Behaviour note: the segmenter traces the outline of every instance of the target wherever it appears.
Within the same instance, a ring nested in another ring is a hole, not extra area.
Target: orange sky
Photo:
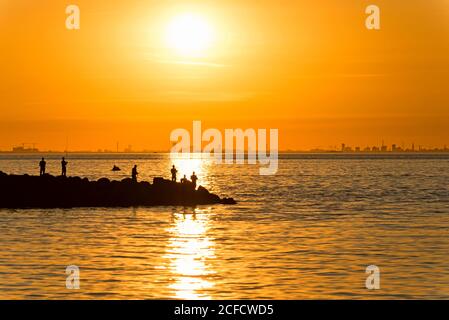
[[[1,79],[0,96],[0,150],[7,150],[24,142],[36,142],[39,149],[64,149],[68,139],[69,150],[115,149],[116,141],[123,147],[130,145],[135,149],[168,150],[170,131],[178,127],[191,128],[192,120],[202,120],[204,128],[279,128],[279,149],[327,148],[345,143],[351,145],[379,145],[383,139],[387,143],[441,146],[449,142],[449,3],[443,0],[329,1],[154,1],[130,0],[124,1],[0,0]],[[215,41],[202,57],[183,57],[170,50],[164,41],[167,25],[175,15],[189,11],[206,18],[215,31]],[[370,31],[365,28],[365,6],[376,3],[381,9],[381,31]],[[68,4],[78,4],[81,10],[81,30],[70,31],[65,28],[65,9]]]

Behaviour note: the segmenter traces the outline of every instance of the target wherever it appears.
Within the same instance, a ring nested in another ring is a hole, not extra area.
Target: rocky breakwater
[[[154,206],[175,205],[190,206],[208,204],[236,204],[235,200],[231,198],[221,198],[217,195],[211,193],[202,186],[195,190],[190,182],[184,183],[173,182],[162,178],[154,178],[152,184],[146,181],[136,182],[128,178],[120,181],[111,181],[105,177],[95,181],[90,181],[86,178],[74,177],[57,177],[49,175],[40,176],[20,175],[10,175],[0,172],[0,208],[59,208],[82,207],[117,207],[140,206]]]

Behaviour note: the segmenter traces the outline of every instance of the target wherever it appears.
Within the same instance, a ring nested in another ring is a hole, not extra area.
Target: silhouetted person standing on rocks
[[[191,179],[193,186],[194,191],[196,188],[196,186],[198,178],[195,173],[194,171],[191,177]]]
[[[188,181],[186,177],[186,175],[184,175],[184,177],[179,181],[183,184],[186,184]]]
[[[137,169],[137,165],[134,165],[133,169],[132,170],[132,180],[135,182],[137,182],[137,176],[138,174]]]
[[[39,162],[40,172],[40,176],[46,175],[45,174],[46,168],[46,162],[42,156],[42,160]]]
[[[176,176],[177,174],[177,170],[173,164],[171,171],[172,178],[172,182],[176,182],[177,178]]]
[[[61,175],[64,177],[66,177],[67,167],[68,162],[64,160],[66,159],[63,157],[62,156],[61,167],[62,171]]]

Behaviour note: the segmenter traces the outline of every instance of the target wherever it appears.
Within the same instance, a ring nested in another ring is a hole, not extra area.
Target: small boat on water
[[[112,171],[121,171],[121,170],[118,166],[114,165],[112,169]]]

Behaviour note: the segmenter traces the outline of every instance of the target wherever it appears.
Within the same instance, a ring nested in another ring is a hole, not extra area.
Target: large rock
[[[106,178],[102,178],[97,181],[90,181],[86,178],[74,177],[55,177],[50,175],[40,176],[18,175],[8,175],[0,171],[0,208],[56,208],[79,207],[111,207],[144,206],[173,205],[224,204],[235,204],[234,198],[221,198],[200,186],[198,190],[194,190],[191,183],[183,184],[160,178],[154,178],[153,183],[145,182],[135,182],[128,178],[121,181],[111,181]]]

